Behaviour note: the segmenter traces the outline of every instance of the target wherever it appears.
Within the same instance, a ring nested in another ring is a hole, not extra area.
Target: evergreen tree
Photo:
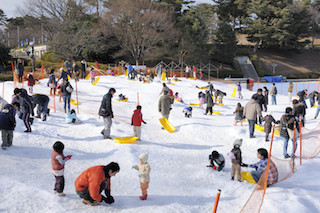
[[[232,63],[233,59],[234,58],[237,45],[237,42],[235,33],[229,23],[225,22],[220,22],[218,26],[218,29],[216,33],[216,38],[214,42],[214,46],[210,53],[213,59],[218,60],[221,64],[221,69],[223,69],[223,64],[228,63]]]

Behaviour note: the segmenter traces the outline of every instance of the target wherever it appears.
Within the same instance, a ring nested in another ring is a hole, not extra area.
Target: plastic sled
[[[117,143],[132,143],[137,142],[135,141],[139,138],[134,136],[129,136],[127,137],[122,137],[114,138],[114,141]]]
[[[78,105],[79,103],[73,99],[71,97],[70,102],[70,104],[74,105]]]
[[[212,111],[212,114],[220,115],[222,113],[217,111]]]
[[[224,105],[223,103],[215,103],[215,105],[225,106]]]
[[[235,97],[236,91],[237,91],[237,87],[235,87],[231,96],[234,97]]]
[[[257,124],[255,124],[255,128],[256,130],[264,132],[264,127]]]
[[[197,80],[194,78],[186,78],[189,80]]]
[[[120,101],[121,102],[127,102],[128,100],[128,98],[126,98]],[[119,101],[119,99],[115,99],[118,101]]]
[[[90,76],[90,72],[85,78],[87,81],[89,79],[91,75]]]
[[[100,80],[100,77],[96,77],[98,78],[96,79],[95,80],[92,84],[92,85],[96,85],[99,80]]]
[[[135,81],[137,79],[126,79],[130,81]]]
[[[207,89],[209,87],[196,87],[199,89]]]
[[[175,132],[176,129],[175,128],[166,118],[160,118],[159,120],[161,124],[164,128],[165,129],[169,132],[171,132],[169,133]]]
[[[166,77],[166,73],[164,71],[161,75],[161,81],[164,81]]]
[[[199,103],[189,103],[189,105],[198,106],[199,106]]]
[[[168,83],[166,84],[175,85],[175,83],[174,83]]]
[[[241,172],[241,177],[242,181],[246,180],[247,182],[252,183],[256,183],[254,179],[252,177],[250,173],[251,172]]]
[[[36,81],[35,84],[40,84],[40,81]]]
[[[69,74],[68,73],[67,77],[69,81],[70,79],[71,78]]]
[[[311,108],[317,108],[319,106],[314,106]]]

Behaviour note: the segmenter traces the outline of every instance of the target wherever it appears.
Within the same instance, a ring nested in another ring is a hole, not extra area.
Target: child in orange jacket
[[[145,125],[147,123],[143,120],[141,111],[141,107],[142,106],[138,105],[136,110],[134,110],[134,112],[132,116],[132,120],[131,125],[133,125],[134,136],[137,137],[138,137],[138,141],[142,140],[140,139],[141,135],[141,123],[142,121]]]

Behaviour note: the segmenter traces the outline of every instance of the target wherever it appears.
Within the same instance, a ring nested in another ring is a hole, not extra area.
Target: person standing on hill
[[[208,115],[207,114],[209,111],[211,116],[213,112],[212,108],[214,105],[213,99],[209,91],[210,90],[206,90],[205,99],[205,103],[207,104],[206,111],[204,115]]]
[[[263,93],[262,93],[264,97],[264,105],[263,103],[264,108],[263,111],[267,112],[268,99],[269,93],[269,89],[268,91],[267,87],[263,87]]]
[[[101,132],[101,135],[102,133],[104,139],[112,139],[110,136],[111,129],[112,123],[112,118],[114,117],[112,109],[112,98],[116,91],[114,88],[110,88],[108,93],[104,95],[101,104],[98,114],[103,117],[104,124],[104,128]]]
[[[138,141],[141,141],[141,123],[143,122],[145,125],[146,123],[143,119],[143,114],[142,116],[141,109],[142,107],[139,105],[138,105],[132,116],[131,123],[132,127],[133,125],[134,135],[136,137],[138,137]]]
[[[2,138],[2,142],[1,148],[4,150],[6,150],[6,148],[12,146],[13,136],[13,132],[16,126],[15,113],[15,111],[14,106],[13,106],[10,104],[6,104],[3,109],[3,110],[0,111],[0,126]],[[19,108],[19,103],[15,103],[16,106],[17,104]]]
[[[63,96],[64,104],[64,109],[65,113],[67,112],[66,108],[68,107],[68,112],[70,112],[70,107],[71,95],[73,91],[73,88],[68,80],[68,78],[65,78],[61,87],[61,92]]]
[[[261,111],[263,110],[263,106],[265,103],[265,99],[263,95],[262,94],[262,90],[260,87],[257,91],[257,93],[255,94],[257,97],[257,103],[259,104]],[[261,125],[261,117],[259,117],[258,122],[259,120],[259,125]]]
[[[162,71],[163,67],[162,69],[163,65],[161,64],[160,64],[156,67],[156,71],[155,71],[157,75],[158,81],[159,82],[160,82],[162,73]]]
[[[72,66],[73,74],[74,72],[75,81],[79,81],[79,76],[80,72],[79,71],[79,67],[74,59]]]
[[[189,65],[187,65],[185,69],[186,74],[186,78],[189,78],[189,74],[191,70],[191,66]]]
[[[292,98],[293,84],[292,82],[289,82],[288,93],[289,102],[292,102]]]
[[[317,100],[315,100],[318,95],[318,92],[316,91],[314,91],[309,94],[310,107],[312,108],[315,104],[315,101]]]
[[[244,115],[248,121],[249,125],[249,128],[250,138],[255,138],[254,134],[256,119],[257,119],[257,115],[261,117],[262,117],[261,109],[258,103],[257,102],[257,96],[255,95],[253,95],[251,99],[245,106],[244,111]]]
[[[304,104],[304,105],[306,109],[308,108],[306,103],[305,100],[307,98],[307,94],[308,90],[306,88],[305,90],[299,91],[297,94],[297,95],[299,98],[299,102]]]
[[[171,108],[171,100],[169,96],[169,94],[167,90],[164,90],[163,92],[163,96],[160,97],[158,104],[158,109],[159,111],[162,115],[164,117],[167,119],[169,118],[169,116]]]
[[[238,98],[242,99],[243,97],[241,93],[242,89],[241,84],[239,81],[236,85],[237,85]]]
[[[193,69],[193,78],[196,79],[197,77],[196,78],[197,72],[197,67],[194,65],[192,69]]]
[[[50,89],[50,95],[55,95],[57,86],[57,83],[56,78],[54,74],[54,69],[51,69],[49,76],[49,78],[47,84],[47,85]]]
[[[82,74],[81,78],[84,79],[85,79],[86,75],[87,65],[87,63],[85,59],[84,58],[81,62],[81,68]]]
[[[320,110],[320,92],[317,97],[318,105],[314,119],[316,119],[318,117]]]
[[[271,100],[272,105],[277,105],[276,99],[277,91],[277,86],[276,88],[275,84],[274,82],[270,90]]]
[[[21,60],[21,59],[18,59],[18,64],[17,62],[16,68],[18,76],[18,80],[21,84],[23,80],[24,68],[23,64]]]

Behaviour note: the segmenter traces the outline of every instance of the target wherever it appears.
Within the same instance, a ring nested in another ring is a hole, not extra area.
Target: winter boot
[[[234,179],[233,175],[231,178],[232,182]]]
[[[83,203],[88,205],[95,206],[100,205],[98,203],[94,202],[92,202],[88,200],[83,199],[82,201]]]
[[[147,200],[147,195],[143,195],[139,197],[141,201],[142,200]]]

